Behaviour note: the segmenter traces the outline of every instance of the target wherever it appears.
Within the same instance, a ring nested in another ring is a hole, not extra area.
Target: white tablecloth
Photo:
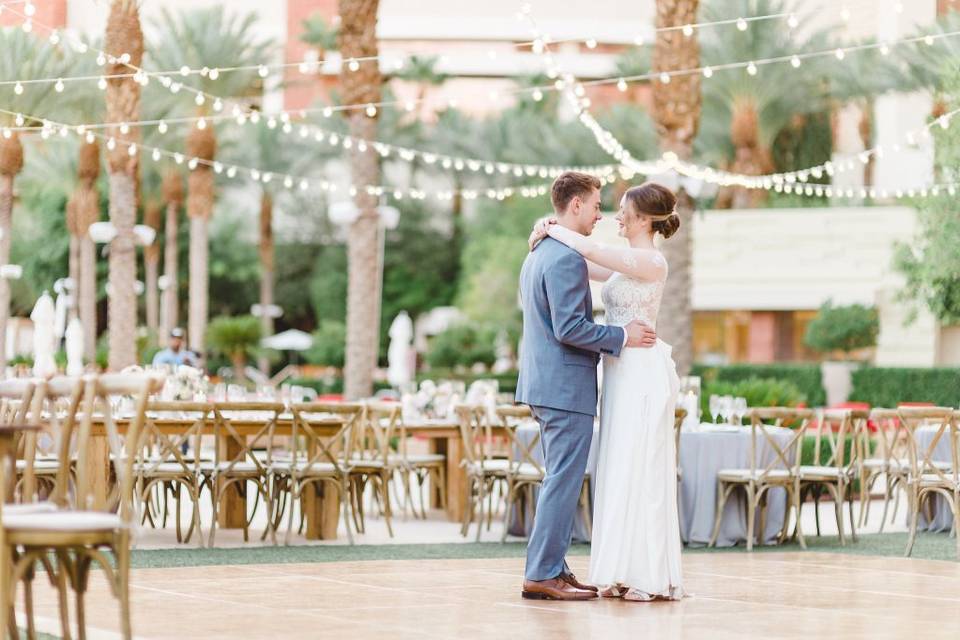
[[[680,445],[680,467],[683,471],[680,492],[680,526],[683,541],[694,546],[704,546],[710,541],[716,511],[717,471],[728,468],[744,468],[749,465],[750,429],[746,427],[733,427],[702,425],[699,429],[682,431]],[[746,511],[735,495],[726,504],[717,546],[732,546],[746,539]],[[782,528],[786,511],[786,493],[779,488],[769,493],[764,541],[771,542]],[[514,512],[510,534],[525,537],[531,532],[535,505],[526,501]],[[765,465],[775,458],[775,453],[763,439],[762,434],[758,434],[758,462]],[[599,430],[595,429],[586,471],[591,477],[595,474],[597,461],[596,456]],[[518,439],[528,443],[539,428],[534,421],[518,428]],[[573,537],[575,541],[590,541],[590,534],[579,517],[575,523]],[[789,429],[777,429],[774,437],[784,447],[793,434]],[[535,460],[543,461],[542,446],[534,449]],[[534,501],[537,493],[534,489]]]
[[[950,532],[953,528],[953,516],[947,501],[941,496],[935,495],[931,498],[933,510],[933,519],[929,522],[926,516],[926,508],[921,512],[919,527],[920,531],[943,532]],[[939,426],[921,426],[915,431],[917,448],[918,461],[922,461],[924,455],[937,433]],[[940,438],[934,450],[932,457],[934,461],[943,462],[950,462],[951,456],[949,439],[950,435],[948,429]],[[925,500],[924,505],[929,503]]]

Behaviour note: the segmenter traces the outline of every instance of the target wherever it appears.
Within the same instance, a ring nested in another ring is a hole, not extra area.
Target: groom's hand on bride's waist
[[[635,348],[650,348],[655,344],[657,339],[656,332],[652,327],[635,320],[624,327],[626,335],[626,341],[625,346]]]

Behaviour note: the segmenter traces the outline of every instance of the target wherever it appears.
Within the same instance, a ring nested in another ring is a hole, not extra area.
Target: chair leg
[[[920,507],[921,498],[908,488],[908,508],[910,527],[908,540],[905,551],[905,557],[910,557],[915,541],[919,525]]]
[[[516,488],[514,484],[511,480],[508,480],[507,493],[503,529],[501,539],[501,544],[505,543],[507,535],[511,525],[514,507],[514,503],[516,492]]]
[[[116,564],[117,594],[120,601],[122,633],[125,640],[132,640],[132,627],[130,605],[129,580],[130,564],[130,556],[129,539],[125,533],[119,537],[118,543],[114,551],[116,558]]]
[[[294,518],[295,506],[299,499],[301,512],[303,509],[303,504],[300,498],[301,491],[295,478],[290,479],[290,502],[288,516],[288,525],[284,540],[284,545],[289,547],[291,540]]]
[[[899,479],[895,478],[892,484],[891,489],[891,496],[894,502],[893,503],[894,508],[893,513],[891,517],[890,524],[892,524],[896,521],[896,517],[898,512],[899,502],[896,490],[899,485]]]
[[[350,527],[349,512],[349,496],[350,490],[348,486],[348,481],[346,477],[342,477],[339,485],[341,502],[343,510],[343,518],[349,543],[351,546],[354,545],[354,538]]]
[[[884,491],[884,507],[879,529],[879,533],[883,533],[884,527],[886,523],[890,500],[891,500],[891,481],[888,473],[884,479],[885,484]]]
[[[389,537],[393,538],[394,534],[391,522],[392,510],[389,492],[389,471],[383,471],[380,476],[379,487],[382,503],[383,516],[385,521]]]
[[[85,594],[86,590],[90,564],[90,558],[82,553],[78,553],[76,560],[74,589],[75,591],[77,626],[79,640],[86,640],[85,604]]]
[[[208,541],[210,549],[214,547],[218,516],[219,490],[219,479],[214,477],[208,485],[210,493],[212,506],[212,516]]]
[[[35,640],[36,636],[34,613],[33,591],[32,589],[35,572],[32,564],[24,573],[23,580],[23,591],[24,609],[27,626],[27,637],[31,640]]]
[[[755,488],[752,482],[746,486],[747,502],[747,529],[746,533],[747,543],[747,551],[751,552],[753,548],[755,535],[756,501]]]
[[[715,521],[710,541],[708,547],[714,547],[719,535],[723,512],[727,500],[735,485],[726,486],[722,481],[718,483],[717,494],[717,499]]]
[[[857,529],[857,524],[854,518],[854,512],[853,508],[854,496],[853,487],[846,487],[846,484],[844,489],[848,488],[851,490],[846,494],[846,498],[850,522],[850,528],[851,538],[854,543],[858,542]]]
[[[789,497],[793,506],[792,510],[796,519],[795,533],[802,549],[806,550],[807,547],[802,529],[801,509],[802,505],[800,498],[800,487],[798,479],[793,485]],[[788,505],[787,513],[785,517],[789,519],[791,510]]]
[[[476,541],[480,543],[484,519],[484,503],[488,489],[487,484],[487,480],[484,476],[478,479],[478,486],[480,490],[477,500],[479,512],[477,522],[477,530]]]

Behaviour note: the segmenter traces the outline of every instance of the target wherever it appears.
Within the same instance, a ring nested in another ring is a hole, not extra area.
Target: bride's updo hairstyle
[[[675,210],[677,200],[673,192],[660,184],[648,182],[639,186],[633,187],[626,191],[625,195],[627,203],[631,206],[633,215],[646,215],[652,219],[651,229],[665,238],[669,238],[679,230],[681,220]]]

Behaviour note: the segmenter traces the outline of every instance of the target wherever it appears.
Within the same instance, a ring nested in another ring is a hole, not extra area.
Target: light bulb
[[[126,123],[121,123],[119,129],[122,135],[127,135],[125,134],[129,133],[130,128],[128,124]]]
[[[180,69],[180,74],[185,77],[189,75],[191,70],[189,66],[183,65]]]
[[[27,20],[23,23],[22,28],[22,29],[25,33],[29,33],[32,32],[33,24],[32,26],[32,21],[28,20]]]
[[[617,83],[617,87],[619,91],[624,92],[627,90],[628,86],[627,87],[627,82],[622,78],[620,78]]]
[[[208,73],[208,77],[212,80],[217,80],[219,76],[220,72],[218,68],[212,68]]]
[[[227,169],[227,175],[229,178],[233,178],[236,176],[237,170],[236,166],[232,166]]]
[[[799,68],[801,65],[801,60],[798,55],[793,55],[791,58],[791,65],[795,68]]]
[[[196,104],[196,105],[201,106],[205,103],[205,98],[203,94],[201,93],[197,93],[194,100]]]
[[[748,27],[748,23],[743,17],[737,19],[736,24],[738,30],[742,32],[742,31],[746,31]]]
[[[931,46],[934,44],[934,39],[932,35],[926,35],[923,40],[926,45]]]
[[[333,114],[333,109],[330,107],[325,107],[322,112],[324,117],[326,118],[330,118]]]
[[[55,84],[54,87],[55,91],[59,93],[62,93],[64,89],[64,83],[62,79],[58,79]]]
[[[27,2],[24,8],[24,12],[26,16],[31,17],[35,15],[36,9],[32,2]]]
[[[687,24],[682,27],[682,33],[687,37],[688,37],[692,36],[694,32],[694,28],[691,24]]]
[[[842,48],[838,48],[835,52],[835,57],[839,60],[843,60],[845,57],[845,53],[843,49]]]
[[[359,62],[355,59],[351,59],[348,63],[348,68],[351,72],[355,72],[359,70]]]
[[[890,48],[888,44],[884,43],[880,46],[879,50],[881,54],[885,56],[889,54],[890,52]]]
[[[18,113],[16,116],[15,120],[15,124],[18,126],[23,126],[25,122],[24,116],[22,114]],[[78,133],[80,133],[79,130]]]
[[[754,77],[757,73],[757,67],[753,61],[749,62],[746,68],[748,74]]]
[[[213,103],[213,107],[214,111],[219,112],[223,109],[223,104],[221,100],[222,99],[217,98]]]
[[[200,118],[197,122],[196,127],[200,130],[205,130],[207,125],[206,121],[204,118]]]
[[[372,104],[371,104],[366,107],[366,108],[365,112],[368,117],[372,118],[376,116],[377,112],[377,108]]]
[[[702,73],[704,77],[708,79],[712,77],[714,72],[710,66],[707,66],[703,68]]]
[[[98,81],[97,85],[100,90],[105,90],[107,87],[107,82],[105,78],[104,77],[100,77]]]
[[[154,149],[151,154],[151,156],[152,160],[156,162],[160,160],[161,158],[161,154],[159,150],[158,149]]]
[[[662,72],[659,77],[660,82],[663,84],[669,84],[671,80],[671,79],[670,75],[666,72]]]
[[[798,25],[798,20],[796,16],[796,15],[791,13],[787,21],[788,26],[792,29],[792,28],[796,28]]]
[[[135,156],[137,152],[137,145],[135,144],[130,144],[127,151],[129,156]]]
[[[197,158],[195,157],[189,160],[188,164],[188,168],[191,170],[195,170],[198,166],[199,163]]]
[[[597,40],[592,38],[585,41],[585,44],[588,49],[595,49],[597,46]]]
[[[60,36],[58,31],[52,31],[49,37],[49,41],[52,45],[56,46],[60,41]]]
[[[14,91],[16,95],[22,95],[24,91],[24,88],[21,82],[17,81],[14,87]]]
[[[116,142],[114,138],[112,138],[112,137],[108,139],[107,146],[108,150],[114,150],[116,146]]]
[[[175,163],[179,165],[183,163],[184,158],[183,154],[179,153],[175,153],[174,155],[174,159]]]
[[[91,132],[87,132],[85,139],[88,144],[91,144],[95,142],[95,135]]]
[[[181,84],[176,82],[172,82],[169,88],[171,93],[176,94],[180,91],[181,87]]]
[[[543,98],[543,94],[541,90],[537,89],[535,89],[532,93],[532,97],[534,101],[538,102],[542,100]]]
[[[161,134],[165,134],[168,130],[168,126],[165,121],[162,120],[158,123],[157,128],[159,133]]]
[[[258,69],[258,75],[262,78],[266,78],[269,73],[269,69],[264,65],[260,65]]]

